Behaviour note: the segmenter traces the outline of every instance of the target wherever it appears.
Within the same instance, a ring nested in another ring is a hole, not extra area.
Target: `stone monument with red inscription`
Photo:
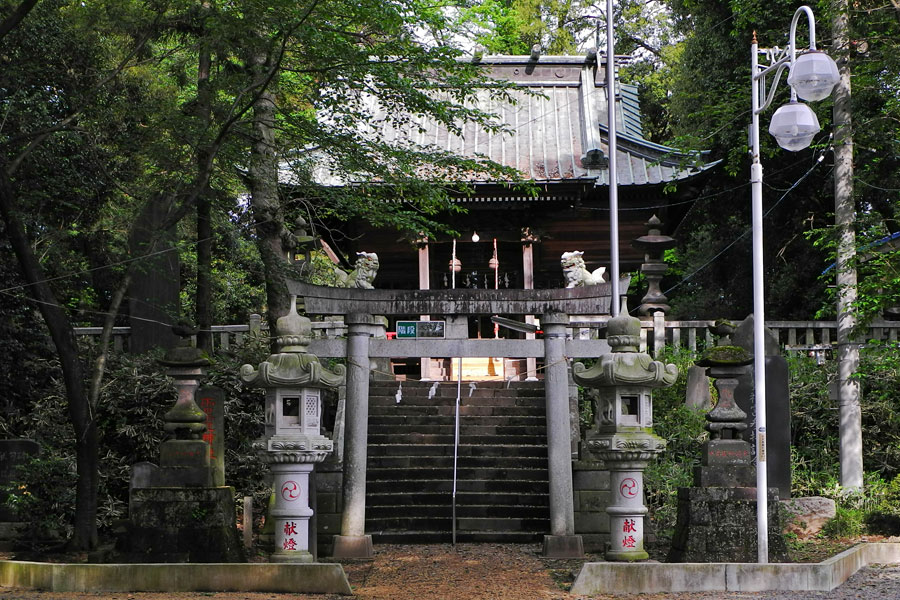
[[[255,441],[253,446],[270,466],[273,475],[274,505],[269,516],[274,520],[275,550],[269,559],[273,562],[309,562],[313,561],[309,528],[311,516],[309,478],[315,464],[324,460],[333,449],[333,442],[321,434],[323,390],[336,387],[345,381],[346,368],[341,364],[330,370],[320,363],[316,356],[307,352],[312,332],[310,320],[296,312],[296,297],[293,297],[289,314],[277,320],[276,329],[278,351],[270,356],[256,368],[251,365],[242,365],[241,376],[245,383],[266,389],[265,436]]]
[[[733,344],[731,339],[736,327],[728,321],[719,320],[709,329],[719,337],[718,344],[704,352],[697,364],[707,368],[718,394],[718,400],[714,408],[706,415],[709,440],[703,445],[700,464],[694,470],[694,487],[679,488],[676,527],[667,562],[755,562],[757,558],[756,474],[754,448],[741,434],[748,428],[747,414],[737,403],[735,396],[738,381],[752,362],[752,355],[744,348]],[[769,551],[776,562],[786,556],[786,545],[780,529],[778,490],[770,487],[768,495]]]
[[[176,325],[172,330],[182,338],[180,344],[169,350],[160,362],[173,379],[177,397],[174,406],[164,414],[164,429],[169,437],[160,444],[159,464],[144,462],[133,465],[129,497],[129,517],[117,539],[115,555],[110,558],[118,562],[246,562],[246,557],[237,532],[234,505],[234,489],[216,481],[210,466],[210,446],[204,437],[207,431],[207,414],[196,402],[197,389],[205,374],[209,361],[201,350],[191,346],[190,338],[197,330],[185,325]]]

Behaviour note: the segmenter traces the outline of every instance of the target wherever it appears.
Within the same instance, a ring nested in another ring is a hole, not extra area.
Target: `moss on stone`
[[[741,347],[727,345],[729,346],[716,346],[705,350],[700,359],[696,364],[703,367],[718,366],[740,366],[752,363],[752,356],[748,351]]]

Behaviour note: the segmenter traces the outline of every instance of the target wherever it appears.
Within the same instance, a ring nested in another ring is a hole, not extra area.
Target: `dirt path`
[[[540,558],[540,547],[535,545],[460,544],[454,549],[449,544],[441,545],[378,545],[374,561],[345,563],[344,567],[356,598],[367,600],[550,600],[570,598],[563,589],[572,581],[571,569],[579,567],[582,561],[550,561]],[[231,592],[223,593],[56,593],[0,588],[0,600],[82,600],[102,598],[106,600],[268,600],[289,598],[293,600],[335,600],[343,596]],[[563,583],[557,585],[553,575],[557,575]]]
[[[344,567],[354,592],[354,598],[362,600],[587,600],[566,593],[583,560],[548,560],[540,557],[540,548],[536,545],[459,544],[455,550],[449,545],[377,545],[375,561],[345,563]],[[722,592],[609,596],[592,596],[591,600],[760,600],[883,600],[900,598],[900,565],[870,567],[860,571],[843,585],[830,592],[770,592],[756,593]],[[57,593],[0,588],[0,600],[337,600],[347,597],[339,596],[237,592],[153,593]]]

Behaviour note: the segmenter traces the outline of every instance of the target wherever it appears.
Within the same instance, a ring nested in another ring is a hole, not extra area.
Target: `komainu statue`
[[[570,252],[564,252],[561,256],[561,264],[566,282],[566,288],[580,287],[590,285],[595,285],[604,282],[605,267],[600,267],[592,272],[588,271],[585,264],[582,251],[574,251]]]
[[[358,252],[354,270],[348,273],[336,267],[335,270],[338,280],[338,287],[370,289],[374,289],[373,282],[377,274],[379,266],[379,260],[376,253]]]

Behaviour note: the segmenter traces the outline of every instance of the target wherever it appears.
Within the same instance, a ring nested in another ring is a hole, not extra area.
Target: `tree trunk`
[[[257,242],[264,267],[267,299],[267,317],[271,332],[275,331],[275,321],[290,310],[290,299],[286,284],[288,267],[281,236],[285,230],[283,213],[279,199],[277,155],[275,149],[275,107],[274,94],[267,90],[260,94],[253,106],[253,142],[251,150],[249,173],[249,186],[251,194],[251,206],[256,224]],[[266,76],[266,57],[262,54],[255,54],[251,59],[251,75],[257,79]]]
[[[67,398],[68,413],[74,429],[77,466],[77,479],[74,533],[69,545],[72,549],[83,550],[95,548],[98,541],[96,520],[99,476],[98,469],[98,433],[85,386],[83,367],[80,361],[75,335],[69,318],[54,296],[26,235],[24,228],[14,210],[15,202],[13,187],[4,167],[0,169],[0,212],[6,224],[7,233],[28,285],[28,293],[36,302],[57,350],[60,361]]]
[[[834,152],[835,160],[834,175],[835,221],[838,237],[836,268],[837,303],[838,390],[841,485],[847,489],[861,489],[863,484],[862,439],[860,400],[861,391],[859,381],[855,377],[859,361],[859,351],[852,334],[857,324],[856,308],[857,290],[855,220],[855,203],[853,197],[853,143],[851,121],[851,107],[849,13],[847,0],[835,0],[832,29],[833,41],[833,56],[837,58],[840,79],[834,91],[833,117],[834,121]]]
[[[197,211],[197,265],[195,306],[196,316],[196,323],[199,329],[197,336],[197,347],[208,353],[212,352],[211,280],[213,231],[211,219],[212,213],[212,201],[210,187],[208,181],[198,198]],[[211,118],[211,93],[209,80],[211,61],[210,53],[203,37],[201,44],[198,68],[197,89],[197,104],[198,116],[201,120],[203,134],[207,136]],[[197,164],[199,174],[209,162],[209,152],[206,144],[202,143],[198,149]]]

